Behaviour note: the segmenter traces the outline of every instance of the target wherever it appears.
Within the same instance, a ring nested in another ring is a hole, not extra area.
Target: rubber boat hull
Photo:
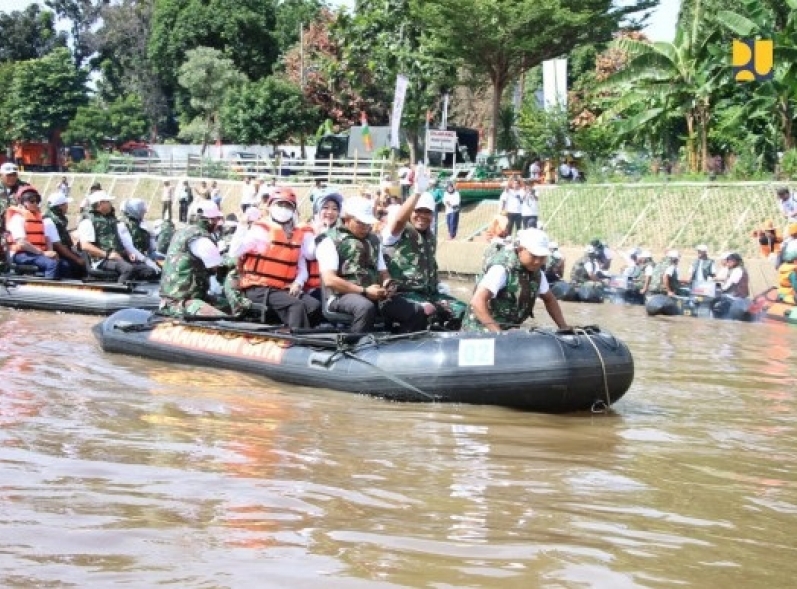
[[[395,400],[496,405],[538,412],[557,413],[580,411],[613,404],[625,394],[634,378],[633,358],[626,345],[609,333],[593,328],[567,333],[539,330],[514,330],[499,334],[442,333],[432,332],[402,336],[375,334],[360,336],[327,332],[297,335],[280,334],[265,326],[167,320],[144,310],[127,309],[110,316],[93,328],[103,350],[175,363],[199,365],[258,374],[280,382],[371,395]]]
[[[732,320],[747,322],[758,320],[760,315],[755,309],[753,302],[749,299],[735,299],[728,297],[722,297],[705,299],[698,297],[685,297],[679,296],[671,297],[664,294],[656,294],[649,296],[645,304],[646,311],[649,316],[674,316],[681,315],[705,318]]]
[[[61,280],[57,281],[40,278],[11,275],[0,276],[0,306],[22,309],[53,311],[98,315],[109,315],[119,310],[132,307],[154,310],[159,306],[158,283],[151,283],[134,285],[100,282],[85,282],[77,280]]]
[[[603,284],[594,282],[589,282],[581,284],[576,284],[561,280],[550,285],[551,291],[558,300],[574,302],[597,303],[603,303],[605,295]]]

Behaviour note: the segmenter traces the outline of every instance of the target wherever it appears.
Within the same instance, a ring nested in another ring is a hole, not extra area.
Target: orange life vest
[[[289,240],[281,227],[273,225],[266,221],[257,221],[252,225],[258,225],[267,231],[270,236],[270,241],[263,251],[254,254],[250,253],[242,255],[242,261],[240,281],[240,288],[244,289],[257,286],[286,289],[294,282],[298,273],[298,262],[301,255],[302,243],[307,229],[300,227],[295,228]]]
[[[24,219],[24,228],[26,236],[26,240],[32,245],[43,251],[47,249],[42,216],[40,212],[34,212],[14,206],[7,209],[6,228],[14,215],[21,215]],[[21,246],[12,239],[10,241],[10,252],[15,253],[22,251]]]

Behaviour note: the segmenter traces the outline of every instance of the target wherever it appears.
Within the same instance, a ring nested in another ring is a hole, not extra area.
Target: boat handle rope
[[[594,412],[604,412],[611,408],[612,403],[611,400],[608,382],[606,367],[603,357],[598,347],[589,335],[586,329],[580,328],[574,328],[573,332],[579,335],[584,335],[593,347],[600,361],[604,388],[604,392],[606,397],[605,401],[606,405],[605,410],[599,407],[599,404],[603,404],[604,400],[600,399],[593,403],[592,410]]]
[[[423,391],[402,379],[384,370],[378,366],[360,357],[349,349],[339,349],[326,360],[325,364],[329,365],[337,361],[339,356],[345,357],[358,362],[363,363],[384,377],[404,388],[432,402],[438,401],[436,397]]]

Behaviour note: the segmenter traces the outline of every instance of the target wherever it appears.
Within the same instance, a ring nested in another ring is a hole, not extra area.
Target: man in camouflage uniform
[[[48,205],[43,215],[45,225],[51,222],[58,233],[59,241],[52,244],[60,259],[69,264],[69,271],[65,277],[83,277],[86,273],[86,267],[85,260],[75,250],[75,245],[68,227],[68,220],[67,216],[69,204],[73,200],[60,191],[48,196]]]
[[[436,235],[432,228],[436,205],[434,197],[428,192],[411,195],[401,206],[396,213],[389,216],[381,235],[388,269],[391,277],[397,281],[399,293],[405,298],[421,306],[431,322],[436,322],[450,329],[458,330],[468,305],[454,297],[439,292],[438,268],[436,258]]]
[[[389,324],[398,323],[400,332],[420,331],[426,328],[426,318],[421,308],[394,293],[378,238],[370,231],[376,220],[373,214],[373,202],[362,197],[351,197],[344,202],[343,226],[330,228],[315,250],[324,287],[330,294],[323,303],[331,311],[351,314],[353,318],[350,330],[354,333],[372,332],[378,311]]]
[[[210,279],[222,265],[222,258],[217,246],[211,237],[217,227],[224,219],[215,202],[207,201],[197,211],[198,215],[196,224],[187,226],[177,231],[169,247],[164,264],[160,288],[161,301],[160,313],[174,317],[197,316],[205,317],[224,316],[227,309],[218,308],[209,294],[211,283]]]
[[[10,207],[18,204],[16,197],[17,192],[22,187],[29,184],[19,179],[17,166],[9,161],[0,165],[0,271],[6,271],[6,219],[7,211]]]
[[[78,233],[81,249],[89,255],[95,268],[118,273],[118,283],[124,283],[133,280],[150,278],[154,272],[145,264],[137,260],[126,249],[122,241],[119,231],[119,223],[112,205],[113,197],[100,190],[90,194],[88,198],[88,204],[90,208],[78,226]]]
[[[568,328],[557,299],[550,290],[542,268],[549,254],[547,235],[539,229],[529,228],[518,232],[515,247],[498,244],[491,246],[492,251],[479,278],[463,326],[463,331],[486,331],[497,332],[521,325],[525,320],[533,315],[533,307],[537,297],[542,299],[550,316],[560,329]]]

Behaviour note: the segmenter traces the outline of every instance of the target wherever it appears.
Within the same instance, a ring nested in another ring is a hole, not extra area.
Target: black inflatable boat
[[[396,400],[500,405],[533,411],[558,413],[608,407],[624,395],[634,379],[634,366],[630,351],[622,341],[594,326],[564,332],[536,329],[490,334],[455,332],[426,332],[402,335],[379,333],[359,335],[329,331],[284,334],[278,328],[250,323],[219,321],[184,321],[165,318],[141,309],[126,309],[109,317],[93,328],[103,350],[182,364],[195,364],[258,374],[282,382],[372,395]]]
[[[0,276],[0,306],[22,309],[53,311],[101,315],[108,315],[122,309],[134,307],[155,310],[159,306],[158,283],[130,284],[120,284],[112,282],[69,280],[50,280],[39,277],[9,274]]]

